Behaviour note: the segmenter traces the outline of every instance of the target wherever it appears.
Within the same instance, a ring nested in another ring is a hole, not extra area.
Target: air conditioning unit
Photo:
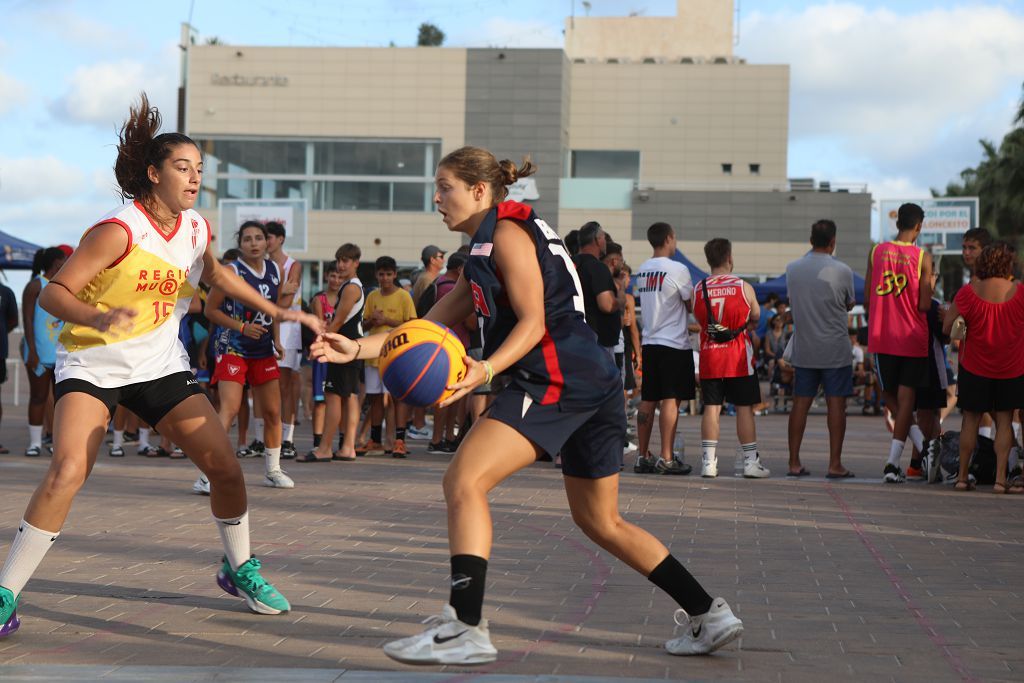
[[[815,180],[812,178],[789,178],[790,191],[815,191]]]

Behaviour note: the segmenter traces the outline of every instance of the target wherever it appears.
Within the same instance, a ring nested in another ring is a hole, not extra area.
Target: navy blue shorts
[[[852,364],[841,367],[823,369],[795,367],[794,392],[796,396],[813,398],[817,395],[819,387],[823,387],[825,397],[847,397],[853,395],[853,385]]]
[[[601,404],[593,409],[581,411],[566,411],[557,404],[542,405],[532,400],[529,394],[513,385],[499,393],[486,416],[507,424],[550,455],[561,453],[563,475],[589,479],[603,478],[620,472],[626,432],[624,401],[621,391],[615,391]]]

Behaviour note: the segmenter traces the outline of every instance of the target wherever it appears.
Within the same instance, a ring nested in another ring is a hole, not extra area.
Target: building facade
[[[214,225],[224,249],[236,225],[218,226],[223,206],[272,199],[305,201],[306,235],[289,248],[296,257],[312,262],[331,260],[338,244],[359,243],[366,263],[385,253],[408,265],[417,264],[421,248],[429,242],[453,250],[461,238],[446,231],[431,203],[435,164],[444,154],[468,143],[517,161],[528,154],[540,168],[535,178],[518,189],[562,235],[589,220],[598,220],[623,247],[627,261],[638,264],[650,254],[644,233],[651,222],[664,219],[676,227],[681,249],[701,265],[703,242],[717,235],[734,241],[737,271],[753,276],[773,276],[808,248],[809,225],[818,218],[831,217],[840,225],[840,253],[861,271],[869,246],[871,199],[867,192],[787,180],[789,66],[748,64],[732,55],[732,3],[719,0],[679,0],[678,17],[572,18],[566,22],[566,49],[360,48],[315,48],[196,45],[188,47],[183,82],[183,129],[202,146],[207,164],[199,209]]]

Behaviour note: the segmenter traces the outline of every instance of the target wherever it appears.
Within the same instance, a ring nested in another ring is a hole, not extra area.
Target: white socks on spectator
[[[746,463],[747,462],[756,458],[758,454],[757,449],[757,441],[741,445],[741,449]]]
[[[978,433],[979,436],[982,436],[987,438],[992,439],[994,434],[994,429],[991,427],[984,426],[979,428]]]
[[[294,424],[282,424],[282,429],[283,433],[282,440],[285,442],[293,442]]]
[[[923,453],[925,440],[923,433],[917,423],[910,426],[909,436],[914,446],[919,453]]]
[[[0,585],[11,591],[14,595],[18,596],[42,560],[44,556],[58,536],[60,532],[50,532],[39,529],[22,520],[17,533],[11,545],[7,559],[0,573]]]
[[[265,452],[265,465],[267,473],[280,469],[280,463],[281,447],[279,446],[274,448],[266,447]]]
[[[138,450],[142,451],[150,447],[150,443],[149,439],[150,435],[150,429],[146,428],[140,428],[139,433]]]
[[[1014,436],[1014,440],[1016,444],[1020,444],[1021,440],[1022,426],[1020,422],[1012,422],[1012,427]]]
[[[114,448],[123,447],[124,434],[124,430],[113,430],[113,438],[112,447]]]
[[[702,456],[704,461],[712,461],[716,459],[716,452],[718,441],[716,440],[702,440],[701,442]]]
[[[29,447],[41,447],[42,432],[43,428],[42,425],[29,425],[28,430],[29,428],[30,442]]]
[[[214,518],[223,543],[226,557],[233,571],[249,560],[251,556],[248,512],[244,512],[240,517],[226,519]]]
[[[904,447],[904,442],[893,439],[890,446],[890,454],[887,463],[896,467],[899,467],[899,463]]]

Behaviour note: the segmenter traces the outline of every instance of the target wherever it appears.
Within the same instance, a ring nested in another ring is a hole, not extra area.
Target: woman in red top
[[[960,445],[960,469],[956,490],[969,490],[968,470],[982,414],[991,412],[995,418],[996,481],[993,493],[1024,493],[1024,488],[1018,483],[1007,487],[1006,478],[1008,455],[1013,442],[1012,417],[1014,410],[1024,407],[1024,335],[1019,334],[1024,325],[1024,291],[1012,278],[1015,259],[1014,249],[1004,242],[996,242],[984,248],[975,265],[976,278],[959,290],[944,318],[943,330],[948,335],[957,316],[963,315],[967,328],[967,337],[961,344],[958,381],[958,404],[963,414]]]

